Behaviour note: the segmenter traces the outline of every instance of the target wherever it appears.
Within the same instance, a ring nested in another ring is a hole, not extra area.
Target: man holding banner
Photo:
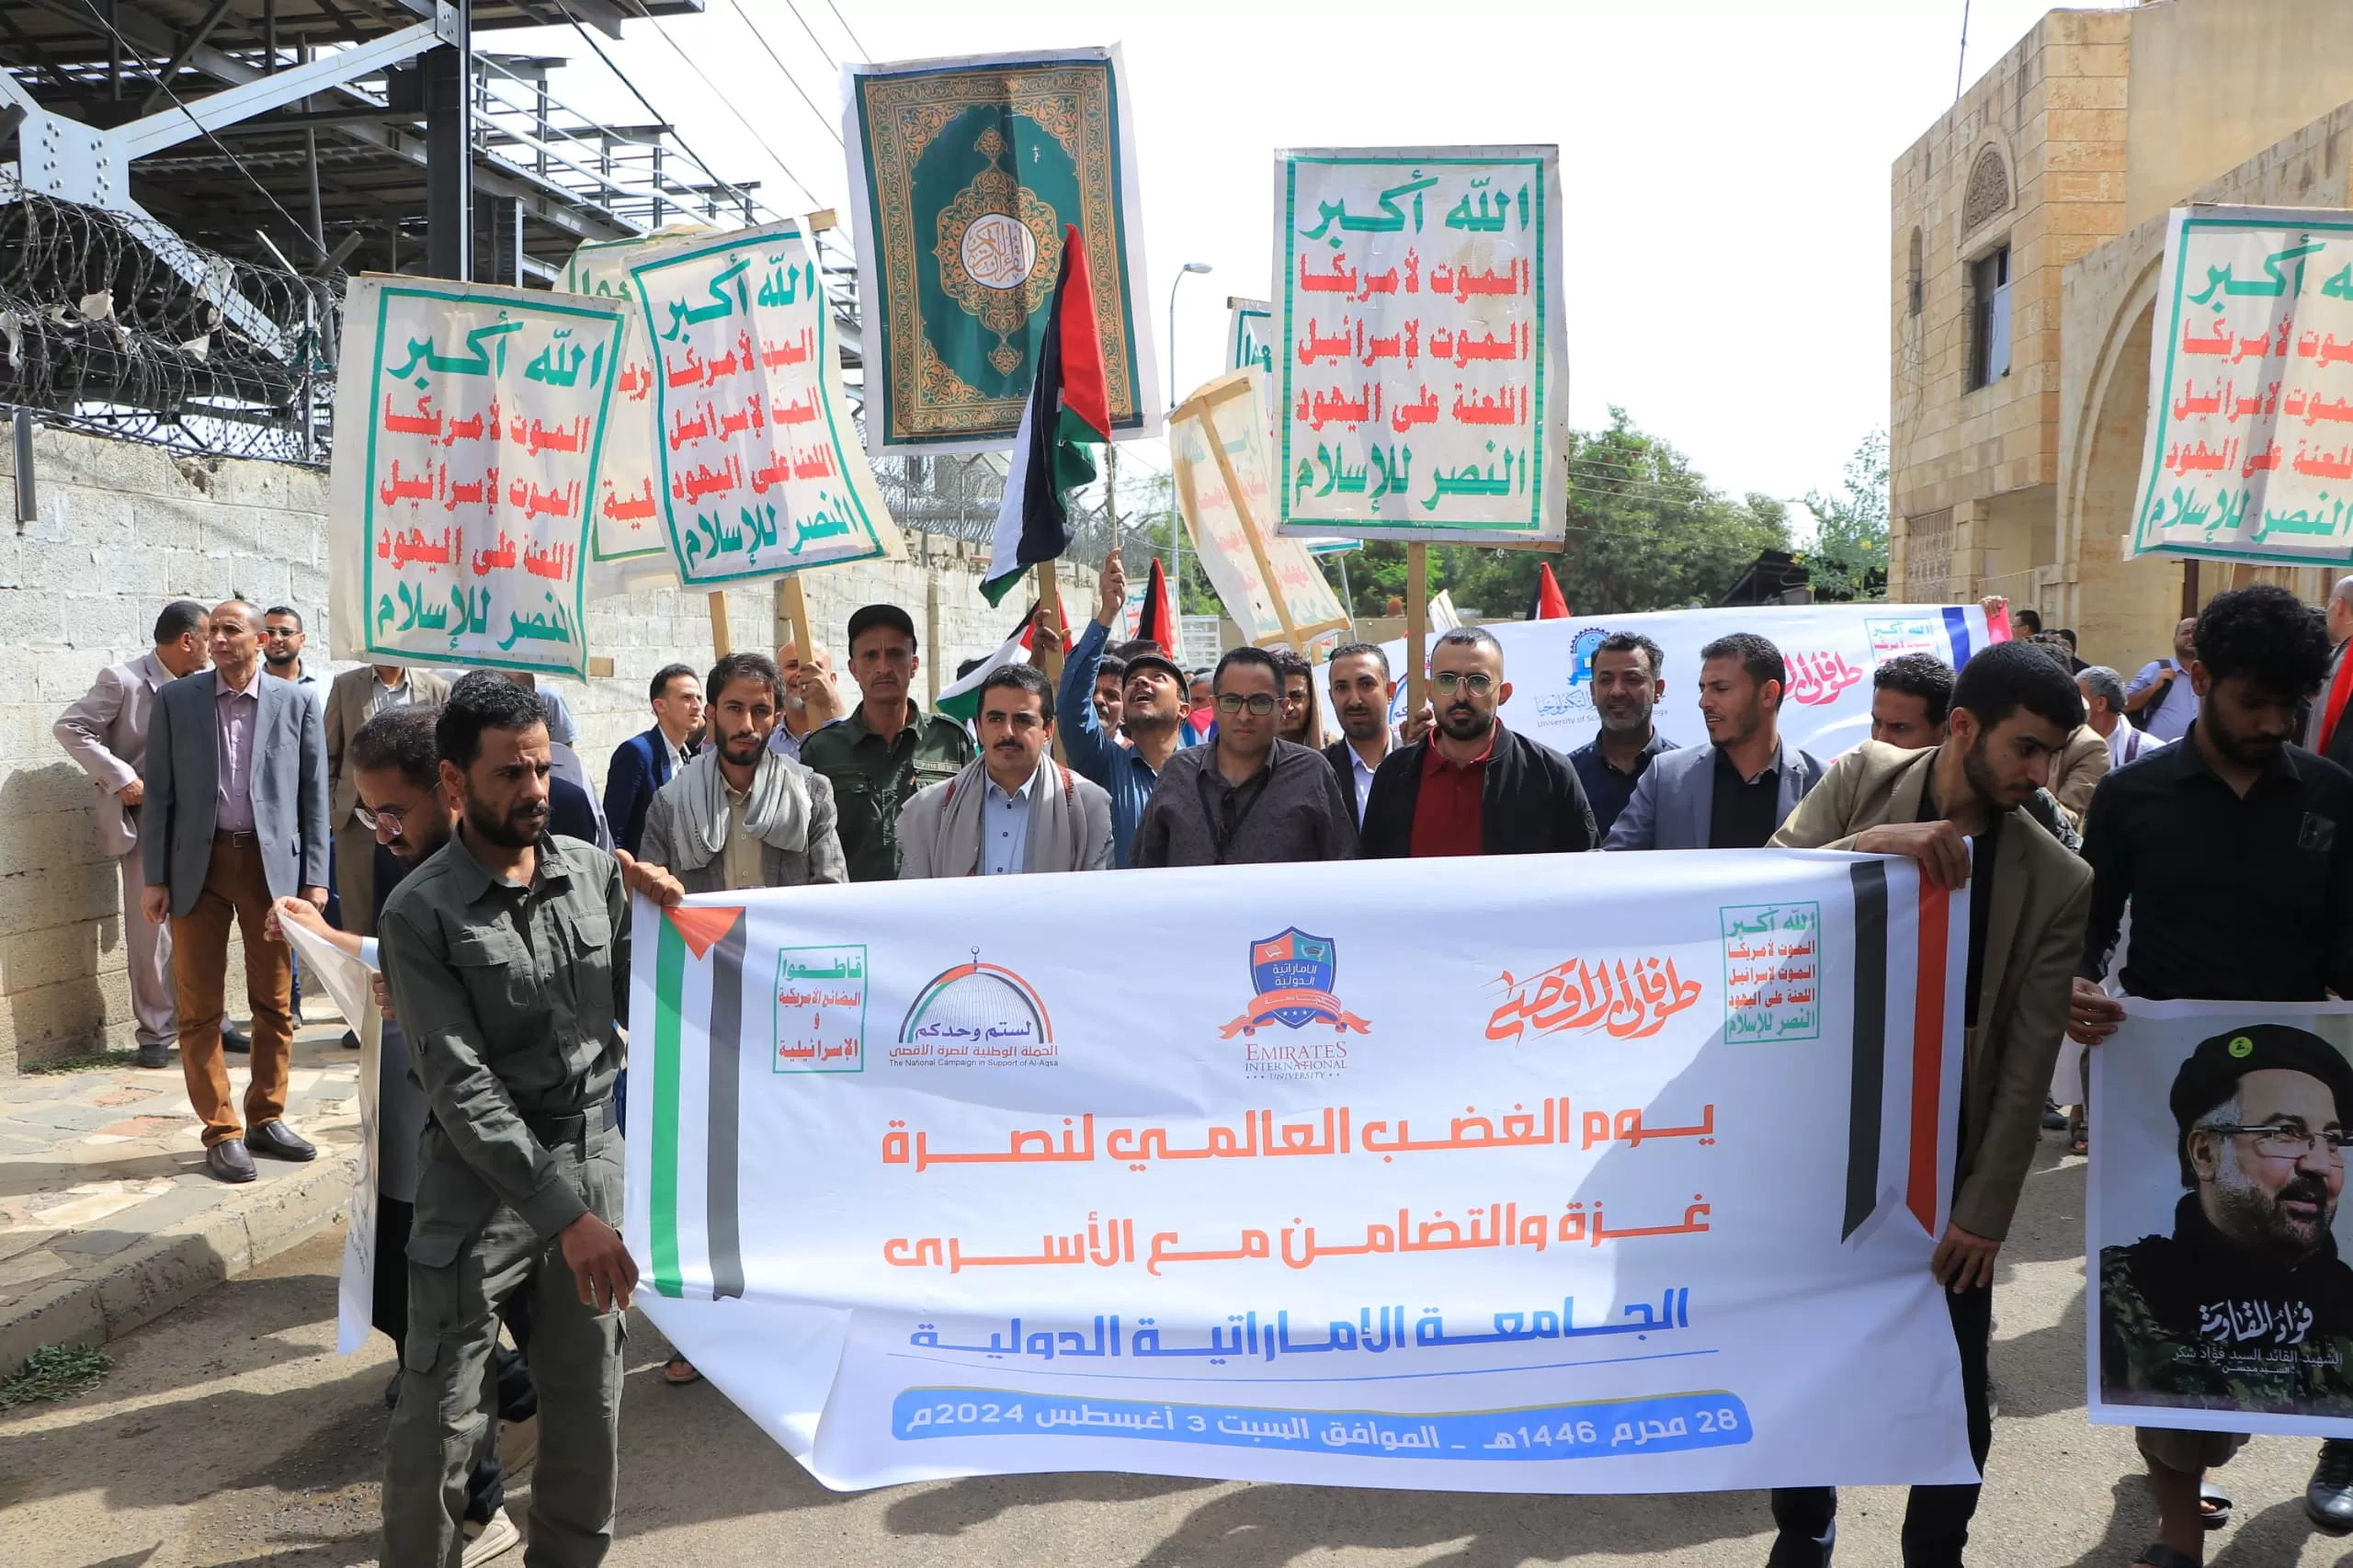
[[[1117,551],[1109,554],[1099,576],[1099,610],[1067,655],[1057,699],[1058,710],[1068,716],[1062,735],[1064,752],[1073,768],[1109,794],[1116,864],[1123,869],[1131,865],[1132,843],[1163,769],[1181,749],[1193,744],[1186,715],[1186,677],[1181,668],[1163,653],[1147,649],[1131,653],[1126,659],[1121,716],[1131,744],[1123,747],[1100,725],[1090,698],[1112,627],[1118,625],[1126,596],[1126,575]]]
[[[1982,1471],[1992,1437],[1987,1366],[1995,1262],[2033,1155],[2093,891],[2088,869],[2018,809],[2040,789],[2081,714],[2073,679],[2038,648],[2005,642],[1977,653],[1954,681],[1949,738],[1936,748],[1907,750],[1869,742],[1838,759],[1771,839],[1772,846],[1906,855],[1933,886],[1970,888],[1958,1168],[1949,1221],[1929,1267],[1947,1294],[1961,1362],[1972,1455]],[[1914,1487],[1902,1534],[1905,1564],[1959,1563],[1981,1488],[1974,1484]],[[1777,1488],[1772,1504],[1779,1538],[1769,1562],[1776,1568],[1828,1563],[1836,1529],[1835,1488]]]

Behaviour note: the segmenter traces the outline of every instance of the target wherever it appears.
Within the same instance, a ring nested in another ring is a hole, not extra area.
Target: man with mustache
[[[2105,1397],[2121,1403],[2268,1411],[2311,1416],[2353,1416],[2353,1270],[2338,1256],[2331,1228],[2345,1182],[2346,1106],[2353,1103],[2353,1064],[2325,1039],[2283,1023],[2242,1025],[2203,1040],[2185,1062],[2169,1092],[2183,1187],[2172,1233],[2103,1249],[2100,1256],[2101,1382]]]
[[[1654,760],[1661,754],[1680,749],[1656,731],[1653,719],[1655,704],[1665,697],[1662,651],[1653,640],[1639,633],[1619,632],[1603,637],[1594,651],[1589,686],[1600,729],[1593,740],[1568,754],[1595,816],[1597,831],[1607,836]]]
[[[1245,645],[1226,651],[1212,676],[1218,722],[1214,742],[1177,752],[1164,768],[1137,827],[1131,858],[1136,867],[1185,867],[1347,859],[1357,856],[1358,838],[1353,808],[1322,754],[1279,739],[1280,681],[1276,662],[1266,650]]]
[[[1007,665],[990,673],[979,689],[977,728],[983,753],[953,778],[920,790],[902,811],[898,831],[903,852],[902,879],[1106,869],[1113,864],[1110,798],[1102,788],[1050,759],[1055,716],[1051,684],[1035,665]]]
[[[594,846],[547,832],[551,744],[539,697],[495,676],[477,673],[455,687],[435,730],[440,782],[461,808],[452,837],[404,881],[382,908],[379,935],[385,978],[430,1115],[422,1139],[408,1263],[408,1323],[382,1491],[385,1568],[444,1568],[460,1556],[465,1477],[484,1439],[483,1381],[502,1312],[517,1295],[529,1298],[541,1431],[529,1519],[531,1562],[591,1568],[609,1551],[616,1492],[623,1324],[638,1271],[620,1238],[621,1152],[611,1089],[625,1055],[615,1008],[619,982],[629,973],[629,908],[620,864]]]
[[[1494,636],[1481,627],[1450,629],[1438,639],[1430,658],[1430,683],[1436,719],[1431,733],[1403,747],[1381,764],[1363,816],[1362,852],[1367,858],[1586,852],[1597,843],[1593,816],[1576,773],[1563,756],[1503,727],[1497,713],[1513,691],[1504,676],[1504,652]]]
[[[2185,736],[2101,778],[2086,815],[2083,855],[2096,873],[2096,892],[2069,1012],[2070,1037],[2095,1048],[2113,1032],[2128,1006],[2102,989],[2128,903],[2131,936],[2119,978],[2127,998],[2288,1002],[2353,994],[2353,774],[2292,743],[2301,707],[2317,689],[2332,651],[2323,615],[2278,585],[2259,585],[2215,596],[2189,626],[2181,683],[2194,694],[2195,712]],[[2227,1494],[2204,1482],[2204,1471],[2225,1463],[2246,1440],[2240,1435],[2146,1426],[2135,1431],[2159,1508],[2159,1540],[2143,1559],[2155,1563],[2166,1551],[2197,1562],[2203,1528],[2216,1528],[2231,1508]],[[2353,1440],[2325,1441],[2304,1500],[2308,1520],[2332,1535],[2353,1531]]]
[[[1970,889],[1956,1176],[1948,1226],[1928,1263],[1946,1297],[1958,1349],[1972,1456],[1982,1471],[1992,1437],[1988,1367],[1995,1264],[2038,1143],[2046,1097],[2092,897],[2090,870],[2024,812],[2080,718],[2080,699],[2067,672],[2033,646],[2004,642],[1977,653],[1953,680],[1943,744],[1912,750],[1868,741],[1839,758],[1772,837],[1771,846],[1900,855],[1915,859],[1926,883]],[[1977,1484],[1913,1487],[1903,1529],[1904,1562],[1911,1568],[1959,1562],[1981,1490]],[[1827,1565],[1836,1534],[1836,1493],[1829,1487],[1776,1488],[1771,1502],[1779,1535],[1769,1562],[1778,1568]]]
[[[1324,749],[1361,823],[1377,768],[1395,746],[1389,721],[1389,707],[1396,689],[1384,652],[1376,644],[1360,642],[1337,648],[1325,666],[1330,695],[1343,737]]]
[[[1130,644],[1125,655],[1120,718],[1131,744],[1124,745],[1099,720],[1091,702],[1111,630],[1121,615],[1127,579],[1118,551],[1110,553],[1100,574],[1098,609],[1066,656],[1056,707],[1065,716],[1062,737],[1065,756],[1073,770],[1104,789],[1110,799],[1116,865],[1123,869],[1131,864],[1134,838],[1163,770],[1181,751],[1197,744],[1198,733],[1186,718],[1186,675],[1165,653],[1150,644]]]
[[[941,714],[926,714],[912,697],[913,680],[920,666],[913,619],[895,604],[869,604],[853,612],[847,625],[851,673],[862,699],[847,719],[811,733],[802,743],[800,759],[831,784],[838,816],[838,833],[851,881],[894,881],[902,857],[895,832],[901,807],[917,790],[952,777],[974,757],[973,744],[962,725]]]

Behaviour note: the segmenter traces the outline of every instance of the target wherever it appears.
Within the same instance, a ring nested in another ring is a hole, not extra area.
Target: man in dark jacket
[[[603,807],[617,846],[633,855],[637,852],[646,813],[654,796],[698,750],[694,737],[702,723],[705,697],[699,676],[684,664],[665,665],[652,679],[649,695],[655,726],[617,746],[610,756]]]
[[[1362,855],[1369,858],[1590,851],[1597,837],[1592,812],[1577,773],[1564,756],[1503,727],[1496,713],[1511,694],[1500,643],[1482,627],[1449,630],[1438,639],[1431,655],[1430,680],[1437,723],[1429,736],[1390,754],[1375,773],[1362,826]]]

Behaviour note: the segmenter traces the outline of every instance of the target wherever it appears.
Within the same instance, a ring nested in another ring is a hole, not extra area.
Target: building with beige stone
[[[2175,619],[2221,588],[2259,578],[2284,582],[2314,599],[2326,591],[2326,573],[2122,558],[2144,434],[2152,321],[2167,211],[2186,200],[2344,208],[2353,201],[2353,6],[2341,0],[2153,0],[2121,8],[2050,11],[1893,165],[1890,597],[1915,602],[1957,601],[1996,593],[2077,631],[2084,658],[2131,669],[2168,651]]]

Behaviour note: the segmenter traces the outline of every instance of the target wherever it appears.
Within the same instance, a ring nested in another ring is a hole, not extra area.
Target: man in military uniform
[[[409,1312],[398,1404],[387,1442],[384,1568],[450,1568],[459,1562],[466,1473],[485,1431],[483,1371],[505,1305],[518,1294],[529,1297],[542,1434],[529,1520],[530,1562],[565,1568],[599,1564],[610,1545],[617,1465],[623,1318],[637,1274],[619,1234],[623,1168],[611,1095],[624,1052],[615,1021],[616,977],[628,974],[627,899],[616,860],[588,844],[548,833],[551,744],[539,697],[503,680],[467,680],[455,689],[436,727],[441,780],[463,806],[453,837],[404,881],[383,908],[379,936],[385,976],[431,1116],[421,1141],[408,1262]]]
[[[861,690],[861,702],[847,719],[810,733],[802,744],[800,761],[826,779],[834,792],[839,840],[851,882],[895,881],[902,866],[897,833],[900,809],[918,790],[954,778],[975,756],[974,742],[962,726],[940,715],[926,715],[910,694],[919,664],[915,633],[909,615],[894,605],[865,605],[850,616],[847,628],[851,674]]]
[[[2343,1187],[2347,1106],[2353,1105],[2353,1065],[2325,1040],[2287,1024],[2249,1024],[2203,1040],[2184,1064],[2170,1092],[2183,1186],[2173,1233],[2101,1250],[2101,1380],[2104,1397],[2121,1403],[2353,1417],[2353,1271],[2338,1256],[2331,1228]]]

